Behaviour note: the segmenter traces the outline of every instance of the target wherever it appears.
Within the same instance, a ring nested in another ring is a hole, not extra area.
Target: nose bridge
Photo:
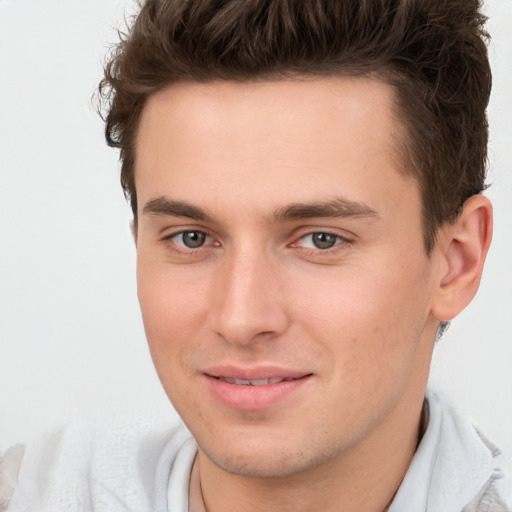
[[[231,250],[224,260],[218,275],[218,293],[214,315],[214,328],[216,332],[229,342],[243,344],[263,335],[267,337],[279,334],[286,327],[287,321],[284,305],[279,299],[279,289],[278,266],[262,248],[255,248],[253,244],[241,245]]]

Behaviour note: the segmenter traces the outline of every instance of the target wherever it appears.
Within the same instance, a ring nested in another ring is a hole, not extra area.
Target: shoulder
[[[471,502],[464,508],[464,512],[511,512],[510,503],[512,500],[512,476],[510,472],[510,468],[506,468],[506,459],[503,455],[479,430],[475,428],[478,435],[493,457],[494,464],[491,476]],[[509,466],[512,461],[508,460]],[[509,502],[508,506],[506,501]]]
[[[141,512],[154,510],[155,501],[166,495],[170,467],[181,449],[191,437],[185,427],[177,420],[155,416],[145,418],[129,424],[99,425],[88,422],[76,423],[62,430],[43,437],[27,445],[19,473],[18,483],[7,512],[49,512],[55,510],[72,510],[76,512],[137,510]]]
[[[427,395],[433,426],[437,425],[437,444],[433,466],[432,485],[436,487],[432,491],[440,502],[448,502],[458,494],[462,498],[458,505],[462,505],[464,512],[509,512],[512,488],[507,460],[498,448],[482,434],[480,430],[445,397],[441,398],[430,390]]]
[[[424,410],[426,428],[406,474],[388,512],[408,512],[412,510],[423,510],[427,512],[508,512],[507,501],[511,489],[505,469],[505,464],[498,449],[483,436],[474,426],[469,419],[462,414],[446,399],[429,390],[426,395]]]
[[[494,479],[490,479],[473,500],[464,508],[463,512],[510,512],[511,510],[505,502],[501,492],[498,488]]]
[[[11,448],[4,454],[0,454],[0,512],[5,510],[17,485],[18,475],[25,449],[21,446],[18,445]]]

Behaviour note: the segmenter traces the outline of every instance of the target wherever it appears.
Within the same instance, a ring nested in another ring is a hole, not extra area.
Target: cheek
[[[193,341],[191,338],[198,335],[198,329],[194,330],[191,326],[199,324],[193,301],[189,304],[186,297],[187,293],[179,290],[174,282],[174,286],[156,272],[148,271],[138,271],[138,294],[146,336],[152,360],[162,386],[171,402],[179,414],[183,412],[182,404],[188,404],[189,408],[196,408],[196,398],[191,395],[190,388],[187,384],[194,373],[190,352],[190,347]]]
[[[178,333],[183,329],[187,327],[191,320],[195,318],[205,310],[204,305],[207,294],[208,281],[204,272],[199,272],[190,268],[170,265],[159,259],[147,257],[143,254],[138,257],[137,268],[137,283],[138,297],[144,321],[148,323],[151,329],[161,329]]]
[[[158,265],[139,261],[137,271],[138,296],[147,339],[152,357],[156,368],[162,379],[162,372],[168,372],[170,368],[180,365],[187,368],[187,354],[189,349],[193,344],[193,339],[200,336],[205,322],[205,294],[201,292],[198,286],[184,276],[160,269]]]
[[[354,377],[363,373],[378,376],[396,369],[408,358],[412,358],[417,343],[427,317],[426,283],[417,277],[422,274],[415,268],[388,263],[380,266],[353,267],[325,281],[323,286],[319,286],[318,282],[311,282],[309,291],[303,295],[310,297],[304,302],[303,317],[308,320],[303,324],[309,331],[310,335],[320,340],[333,355],[333,361],[336,360],[340,373]]]

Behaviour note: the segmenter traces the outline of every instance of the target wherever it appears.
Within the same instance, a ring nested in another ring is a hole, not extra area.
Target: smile
[[[250,380],[244,379],[240,379],[225,377],[216,377],[220,380],[229,384],[241,385],[248,386],[262,386],[272,384],[276,384],[285,381],[296,380],[291,378],[278,378],[256,379]]]
[[[314,379],[314,374],[274,367],[251,369],[244,369],[230,366],[211,368],[203,374],[206,386],[206,390],[215,401],[233,410],[249,411],[266,410],[279,405],[288,400],[299,400]]]

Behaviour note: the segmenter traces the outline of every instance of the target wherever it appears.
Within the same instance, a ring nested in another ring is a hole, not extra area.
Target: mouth
[[[282,382],[296,380],[304,377],[292,378],[276,378],[254,379],[240,379],[228,377],[212,377],[227,383],[232,384],[246,386],[262,386],[272,384],[277,384]]]
[[[272,367],[252,369],[245,369],[234,367],[216,367],[205,372],[207,387],[213,398],[231,409],[250,411],[264,410],[283,403],[283,400],[291,400],[298,399],[303,396],[304,390],[309,388],[308,384],[313,380],[314,374]]]

